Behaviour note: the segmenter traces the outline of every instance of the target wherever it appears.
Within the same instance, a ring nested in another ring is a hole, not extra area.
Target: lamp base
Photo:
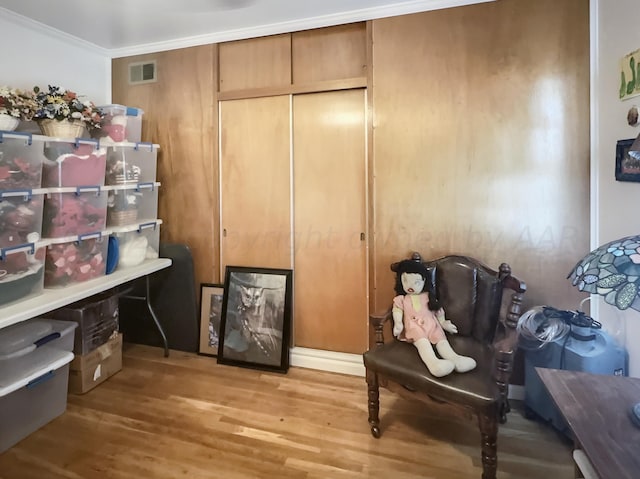
[[[631,418],[633,422],[634,422],[636,426],[640,427],[640,403],[637,403],[632,407],[631,412]]]

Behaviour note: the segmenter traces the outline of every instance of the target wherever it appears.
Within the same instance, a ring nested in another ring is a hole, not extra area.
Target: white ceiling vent
[[[156,61],[139,62],[129,63],[129,83],[134,84],[149,83],[157,81],[157,74]]]

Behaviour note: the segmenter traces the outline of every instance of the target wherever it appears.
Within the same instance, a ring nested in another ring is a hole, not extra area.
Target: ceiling
[[[351,22],[493,0],[242,0],[14,0],[0,0],[0,14],[25,23],[39,22],[38,28],[52,29],[85,42],[114,56],[120,53],[131,54],[252,37]]]

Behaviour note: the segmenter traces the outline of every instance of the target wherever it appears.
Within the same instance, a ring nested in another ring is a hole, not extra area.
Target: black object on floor
[[[189,352],[198,352],[199,324],[198,301],[195,290],[195,279],[192,254],[188,246],[183,244],[160,243],[159,251],[160,257],[172,259],[172,266],[154,273],[149,278],[151,303],[168,341],[169,348]],[[144,301],[127,298],[127,296],[144,296],[146,287],[144,277],[125,285],[130,288],[122,287],[121,292],[128,291],[119,299],[120,319],[120,328],[126,342],[164,347],[162,338]]]

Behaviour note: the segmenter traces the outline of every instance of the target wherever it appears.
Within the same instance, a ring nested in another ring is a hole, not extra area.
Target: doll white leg
[[[417,350],[422,360],[425,364],[432,375],[436,377],[443,377],[454,371],[455,366],[452,361],[445,359],[439,359],[436,355],[432,345],[427,339],[421,338],[413,343]]]
[[[443,339],[436,344],[436,348],[441,357],[450,361],[455,365],[455,370],[458,372],[467,372],[473,370],[476,366],[476,362],[473,358],[459,355],[455,353],[446,339]]]

